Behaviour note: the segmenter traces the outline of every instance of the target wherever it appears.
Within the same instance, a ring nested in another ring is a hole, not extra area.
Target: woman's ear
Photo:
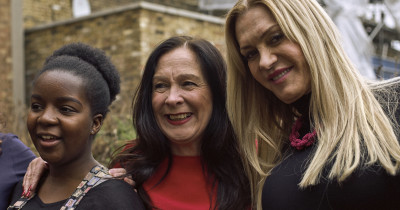
[[[92,127],[90,133],[92,135],[93,135],[97,134],[100,130],[102,126],[103,122],[104,119],[102,114],[98,114],[93,117],[93,121],[91,122],[93,122]]]

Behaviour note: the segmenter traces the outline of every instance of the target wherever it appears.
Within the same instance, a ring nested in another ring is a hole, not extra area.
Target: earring
[[[90,132],[92,135],[96,133],[94,132],[96,131],[92,130]]]

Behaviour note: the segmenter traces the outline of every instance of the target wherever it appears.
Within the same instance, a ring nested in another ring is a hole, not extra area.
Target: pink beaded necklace
[[[299,139],[300,134],[299,133],[299,129],[300,129],[302,124],[301,119],[301,117],[297,119],[292,128],[291,134],[290,134],[289,138],[291,146],[297,149],[297,150],[301,150],[313,144],[315,140],[316,133],[315,128],[312,133],[308,133],[301,139]]]

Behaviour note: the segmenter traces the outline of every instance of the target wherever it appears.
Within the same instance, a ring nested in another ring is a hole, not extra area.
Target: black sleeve
[[[84,197],[80,203],[77,207],[77,210],[84,210],[88,209],[93,210],[93,209],[100,210],[109,210],[113,209],[124,210],[143,210],[145,209],[143,204],[137,193],[134,190],[132,186],[121,180],[111,179],[100,184],[89,191]]]

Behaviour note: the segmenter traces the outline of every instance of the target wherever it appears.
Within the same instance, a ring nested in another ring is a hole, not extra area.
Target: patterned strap
[[[36,195],[34,192],[33,194],[30,198],[22,197],[13,204],[15,205],[11,205],[6,209],[9,210],[17,210],[22,209],[23,206],[32,198]]]
[[[61,208],[60,210],[74,210],[82,199],[88,192],[91,189],[107,180],[111,178],[111,177],[108,173],[108,169],[105,167],[101,165],[95,165],[90,171],[81,182],[78,186],[74,192],[67,200]],[[29,200],[35,196],[35,194],[29,198],[30,199],[22,197],[13,205],[8,207],[7,210],[9,210],[22,209],[22,208]]]

